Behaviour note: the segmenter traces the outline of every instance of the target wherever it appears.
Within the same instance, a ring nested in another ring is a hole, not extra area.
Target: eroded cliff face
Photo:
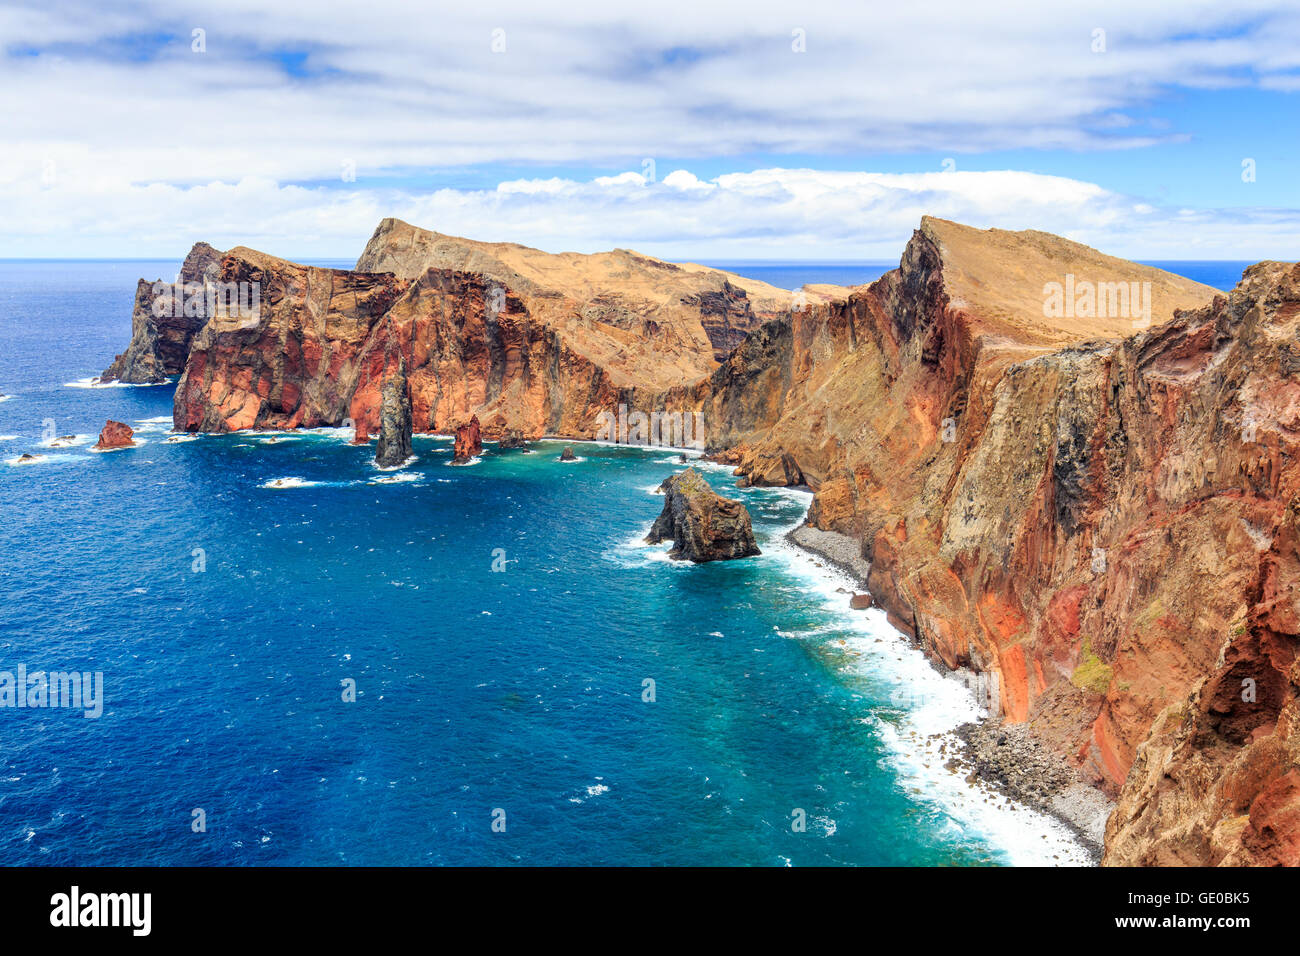
[[[313,269],[240,248],[222,256],[220,281],[259,283],[258,308],[211,316],[195,337],[175,399],[176,427],[204,431],[353,423],[362,437],[379,428],[383,385],[404,367],[414,431],[448,433],[476,417],[484,438],[596,437],[602,417],[620,408],[702,414],[709,448],[736,465],[741,482],[811,487],[810,523],[860,540],[874,601],[938,663],[996,674],[1001,714],[1028,727],[1119,801],[1106,838],[1110,863],[1300,863],[1300,778],[1297,773],[1297,557],[1295,441],[1300,441],[1300,279],[1293,265],[1260,263],[1231,295],[1040,232],[980,231],[927,217],[908,245],[898,269],[857,290],[817,289],[802,299],[768,294],[745,280],[619,251],[595,257],[553,256],[506,244],[470,243],[385,220],[354,271]]]
[[[485,243],[435,233],[392,218],[381,221],[358,261],[357,270],[373,272],[390,271],[400,277],[415,279],[431,268],[480,275],[508,287],[538,320],[575,332],[575,345],[593,361],[655,389],[694,383],[709,373],[754,328],[804,302],[826,302],[847,290],[820,285],[797,294],[755,280],[695,264],[676,264],[622,249],[597,254],[549,253],[512,243]]]
[[[100,377],[103,382],[120,381],[133,384],[156,384],[183,371],[195,336],[207,322],[210,308],[208,290],[218,274],[222,254],[206,243],[196,243],[186,258],[175,283],[139,279],[132,315],[132,338],[125,352],[118,355]]]
[[[395,220],[383,221],[354,271],[316,269],[238,247],[222,257],[218,280],[230,287],[260,289],[257,309],[227,309],[207,322],[192,344],[187,370],[177,392],[174,417],[179,429],[206,431],[354,424],[362,437],[378,428],[381,386],[404,357],[416,432],[445,432],[475,414],[489,440],[517,432],[528,440],[548,434],[591,438],[621,405],[649,410],[665,389],[686,395],[718,366],[714,355],[727,349],[753,325],[791,307],[791,293],[704,267],[678,266],[622,250],[590,256],[552,255],[517,245],[478,243],[416,229]],[[819,286],[811,301],[829,301],[836,289]]]
[[[900,269],[846,300],[768,327],[734,352],[701,397],[713,440],[736,448],[740,473],[755,482],[785,484],[795,472],[816,489],[809,522],[859,537],[871,566],[869,589],[894,622],[947,667],[967,666],[997,675],[1003,716],[1029,726],[1120,801],[1108,833],[1107,862],[1298,862],[1296,772],[1295,553],[1289,518],[1297,477],[1292,444],[1300,438],[1297,267],[1261,263],[1229,297],[1038,233],[994,235],[928,219],[911,242]],[[1043,289],[1069,274],[1078,282],[1152,282],[1151,317],[1043,317]]]

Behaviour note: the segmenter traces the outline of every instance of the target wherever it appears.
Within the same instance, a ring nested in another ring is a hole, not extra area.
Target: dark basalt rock
[[[382,467],[394,467],[402,465],[412,456],[412,414],[410,398],[408,392],[404,358],[399,357],[398,368],[385,382],[382,388],[382,400],[379,436],[376,449],[376,464]]]
[[[132,338],[129,345],[99,377],[102,382],[120,381],[135,384],[160,384],[166,382],[168,376],[180,374],[184,369],[193,339],[208,321],[207,285],[218,279],[222,253],[201,241],[193,247],[182,266],[176,284],[139,279],[132,317]]]
[[[659,488],[665,495],[664,507],[646,539],[650,545],[671,539],[674,544],[669,553],[670,558],[690,560],[699,563],[717,560],[732,560],[761,554],[755,542],[749,513],[741,502],[724,498],[712,490],[699,471],[691,468],[665,480]]]
[[[563,450],[559,460],[564,461],[572,461],[576,460],[576,457],[571,446],[566,446]]]
[[[498,442],[498,449],[521,449],[526,448],[527,443],[519,429],[510,429],[505,434]]]

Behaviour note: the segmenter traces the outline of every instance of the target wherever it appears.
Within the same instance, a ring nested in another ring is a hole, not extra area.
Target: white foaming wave
[[[272,479],[262,483],[259,487],[270,489],[287,489],[292,488],[315,487],[321,485],[321,482],[308,480],[296,477],[285,477]]]
[[[627,539],[604,552],[602,556],[623,568],[630,569],[641,569],[653,564],[663,564],[676,569],[690,570],[691,562],[676,560],[668,557],[669,543],[649,544],[644,540],[650,530],[648,525],[645,530]]]
[[[79,446],[87,444],[96,437],[88,434],[75,434],[67,436],[58,436],[42,441],[38,443],[39,447],[49,448],[53,449]]]
[[[843,621],[841,645],[855,654],[855,662],[844,665],[849,673],[886,683],[900,707],[886,718],[879,711],[865,717],[890,752],[888,768],[948,816],[958,835],[971,830],[1001,849],[1014,865],[1090,865],[1090,853],[1062,822],[1044,813],[1007,800],[982,783],[971,783],[943,767],[949,757],[939,752],[945,744],[948,756],[961,749],[953,732],[959,725],[988,716],[968,688],[936,671],[924,654],[888,623],[883,610],[852,611],[848,606],[849,593],[858,585],[848,574],[830,566],[817,567],[809,558],[817,558],[781,539],[768,544],[762,557],[784,566],[806,589],[822,597],[826,608]],[[825,629],[819,628],[797,635],[804,639],[826,639]]]
[[[398,465],[388,466],[382,466],[372,462],[372,466],[377,470],[384,472],[396,472],[409,466],[418,460],[418,456],[412,455]]]
[[[173,384],[174,380],[169,378],[164,383],[128,383],[119,381],[101,382],[98,376],[94,376],[65,383],[63,387],[82,389],[156,387],[163,385]]]
[[[576,456],[570,460],[559,459],[560,463],[565,464],[572,464],[581,463],[587,461],[587,458],[583,456]]]
[[[55,464],[75,462],[83,462],[88,460],[85,456],[64,454],[39,454],[27,460],[22,460],[22,456],[6,459],[5,464],[14,467],[22,467],[49,464]]]
[[[252,437],[256,441],[260,444],[266,445],[297,442],[301,440],[301,436],[290,433],[274,433],[270,434],[259,434]]]
[[[139,437],[138,433],[133,436],[133,444],[129,445],[112,448],[105,448],[91,447],[87,448],[88,453],[103,454],[128,450],[150,444],[149,440]]]
[[[379,476],[369,479],[368,484],[388,484],[409,483],[418,482],[422,476],[417,473],[405,472],[401,473],[393,474]]]
[[[15,397],[12,395],[0,395],[0,403],[5,402]]]
[[[164,441],[172,444],[189,442],[198,440],[200,436],[196,434],[174,434],[167,437]]]
[[[445,463],[447,466],[460,467],[466,467],[479,464],[482,462],[482,457],[475,456],[464,462],[449,461]]]
[[[20,437],[16,435],[0,435],[0,441],[17,441]]]

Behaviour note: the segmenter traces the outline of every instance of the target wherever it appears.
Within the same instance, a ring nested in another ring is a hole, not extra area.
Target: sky
[[[670,259],[894,260],[925,213],[977,226],[1050,231],[1127,258],[1256,260],[1300,258],[1300,4],[1296,0],[1072,3],[896,2],[524,2],[428,3],[321,0],[298,4],[5,0],[0,10],[0,257],[180,258],[195,241],[252,247],[290,258],[356,258],[380,219],[390,215],[448,234],[582,253],[624,247]]]

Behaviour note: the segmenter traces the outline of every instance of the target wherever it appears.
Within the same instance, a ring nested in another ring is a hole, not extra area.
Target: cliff
[[[1295,557],[1291,503],[1297,489],[1293,444],[1300,436],[1297,267],[1266,263],[1252,268],[1230,296],[1039,233],[983,232],[927,218],[909,244],[898,269],[845,300],[770,324],[741,345],[699,394],[714,445],[734,447],[740,474],[757,483],[788,483],[794,471],[815,490],[809,523],[858,537],[871,564],[868,588],[893,621],[947,668],[970,667],[996,676],[1002,716],[1030,728],[1120,802],[1108,831],[1106,863],[1296,863],[1300,799],[1295,768]],[[1054,287],[1150,282],[1149,313],[1052,314]]]
[[[201,242],[196,244],[186,258],[175,283],[139,279],[132,315],[132,338],[125,352],[118,355],[100,377],[103,382],[120,381],[133,384],[151,384],[164,382],[168,376],[180,374],[184,369],[194,337],[207,321],[211,310],[208,292],[216,276],[222,253]]]
[[[627,252],[552,255],[520,246],[477,243],[419,230],[394,220],[384,220],[353,272],[302,266],[241,247],[224,254],[218,277],[224,287],[258,289],[258,308],[231,308],[212,318],[194,338],[186,371],[175,396],[175,426],[193,432],[353,423],[363,436],[378,428],[382,384],[403,357],[406,364],[415,432],[446,432],[476,414],[490,440],[516,431],[529,440],[547,434],[596,437],[602,415],[622,404],[647,405],[665,388],[689,389],[717,368],[716,350],[747,328],[790,307],[792,293],[699,266],[677,266]],[[830,300],[832,287],[812,294],[814,300]],[[742,303],[722,310],[717,296]]]
[[[873,600],[938,663],[996,677],[998,708],[1118,801],[1107,832],[1107,863],[1300,863],[1300,782],[1295,741],[1297,666],[1296,448],[1300,435],[1300,279],[1295,266],[1261,262],[1230,295],[1045,233],[979,230],[927,217],[907,244],[899,268],[856,290],[814,289],[806,300],[699,266],[676,266],[623,250],[588,257],[455,239],[385,219],[353,271],[315,269],[240,248],[223,254],[218,280],[261,290],[257,306],[212,314],[193,340],[175,400],[175,425],[194,432],[354,423],[362,436],[380,427],[383,384],[404,367],[414,431],[449,433],[476,417],[486,438],[595,437],[600,419],[622,406],[702,415],[709,447],[749,484],[807,485],[814,492],[808,523],[859,540]]]

